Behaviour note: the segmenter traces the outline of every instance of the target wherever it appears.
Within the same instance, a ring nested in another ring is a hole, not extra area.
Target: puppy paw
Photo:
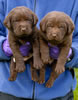
[[[52,58],[51,60],[50,56],[45,55],[41,57],[44,64],[49,64],[47,63],[51,64],[52,62]]]
[[[46,84],[47,89],[48,88],[51,88],[53,85],[54,81],[50,82],[50,80],[48,80]]]
[[[41,69],[43,66],[43,62],[40,60],[36,60],[34,63],[34,68],[39,69]]]
[[[15,81],[16,79],[15,75],[14,77],[11,77],[7,79],[10,81]]]
[[[33,77],[32,76],[32,80],[35,82],[39,81],[38,80],[37,78]]]
[[[60,74],[64,72],[65,70],[66,69],[62,66],[59,66],[55,68],[55,72],[58,74]]]
[[[51,58],[50,57],[49,64],[50,64],[55,60]]]
[[[10,70],[10,77],[7,79],[10,81],[15,81],[17,77],[17,71],[14,69],[16,68]]]
[[[43,84],[45,81],[45,79],[41,79],[43,80],[38,80],[38,82],[39,84]]]
[[[16,64],[16,71],[19,72],[24,72],[26,68],[24,64]]]

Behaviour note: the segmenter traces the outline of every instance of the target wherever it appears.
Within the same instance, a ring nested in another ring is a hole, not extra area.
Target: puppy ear
[[[37,16],[33,13],[33,20],[34,26],[37,24],[38,20]]]
[[[11,19],[9,15],[5,18],[4,23],[4,24],[9,30],[11,27],[11,20],[9,19]]]
[[[69,36],[74,30],[75,28],[75,26],[71,18],[67,21],[68,27],[68,32]]]
[[[46,28],[45,23],[46,25],[46,22],[43,18],[40,23],[40,28],[42,32],[45,32]]]

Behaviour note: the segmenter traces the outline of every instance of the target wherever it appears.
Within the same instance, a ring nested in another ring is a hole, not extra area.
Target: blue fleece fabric
[[[53,11],[60,11],[64,12],[70,16],[74,22],[75,24],[75,30],[73,34],[73,38],[72,47],[74,52],[74,56],[72,60],[70,62],[66,63],[66,68],[71,68],[78,67],[78,0],[0,0],[0,91],[6,93],[19,97],[28,98],[33,98],[37,100],[49,100],[57,97],[61,97],[66,95],[71,89],[75,89],[76,83],[76,81],[75,76],[73,79],[69,70],[67,70],[58,77],[54,83],[53,87],[49,88],[47,88],[45,87],[45,83],[41,85],[32,81],[31,79],[30,66],[29,64],[26,64],[26,68],[25,72],[21,73],[18,74],[16,81],[12,82],[8,81],[9,75],[10,77],[9,68],[9,60],[10,58],[6,56],[2,49],[2,44],[5,39],[6,39],[8,32],[6,28],[4,27],[3,22],[6,15],[7,17],[7,15],[11,9],[17,6],[25,6],[29,8],[33,11],[35,12],[38,17],[39,20],[37,26],[39,29],[39,25],[40,21],[48,12]],[[46,70],[46,75],[45,80],[47,81],[49,77],[51,69],[47,67]]]

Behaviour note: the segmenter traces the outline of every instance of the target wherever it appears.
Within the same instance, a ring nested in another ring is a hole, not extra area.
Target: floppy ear
[[[33,13],[33,22],[34,26],[37,24],[38,20],[37,16]]]
[[[44,19],[42,19],[40,23],[40,28],[42,32],[45,32],[46,28],[45,23],[46,25],[46,20]]]
[[[71,18],[69,18],[67,22],[68,26],[68,34],[70,35],[74,30],[75,26]]]
[[[11,29],[11,19],[9,14],[5,19],[4,21],[4,25],[9,29]]]

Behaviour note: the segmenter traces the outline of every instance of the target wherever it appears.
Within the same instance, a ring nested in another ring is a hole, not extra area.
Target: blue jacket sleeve
[[[0,61],[3,60],[9,60],[10,58],[6,56],[2,48],[2,44],[5,39],[6,39],[6,31],[4,30],[6,30],[3,24],[4,19],[5,17],[4,8],[4,4],[3,0],[0,0]]]
[[[72,11],[71,17],[74,22],[75,26],[75,31],[74,29],[73,36],[72,45],[72,49],[74,54],[73,59],[69,62],[66,63],[66,68],[77,68],[78,66],[78,0],[75,0],[75,1]]]

